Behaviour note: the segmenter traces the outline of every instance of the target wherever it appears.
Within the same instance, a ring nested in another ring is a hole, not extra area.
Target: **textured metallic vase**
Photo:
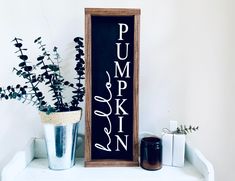
[[[65,121],[65,123],[60,123],[63,121],[54,121],[55,124],[51,123],[48,123],[48,121],[44,121],[44,131],[47,150],[48,160],[49,164],[49,168],[55,170],[61,170],[68,169],[74,166],[75,162],[75,159],[76,145],[78,133],[79,123],[81,117],[81,113],[79,113],[80,117],[76,116],[74,117],[78,120],[76,121]],[[67,116],[62,115],[63,119],[68,120],[66,117]],[[70,114],[69,111],[68,113],[64,113],[66,114]],[[51,113],[54,114],[59,114],[57,113]],[[57,119],[61,119],[59,118],[57,117]]]

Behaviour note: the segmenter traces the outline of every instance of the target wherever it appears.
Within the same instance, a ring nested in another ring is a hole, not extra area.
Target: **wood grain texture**
[[[135,21],[134,24],[134,73],[133,86],[134,90],[133,107],[133,114],[134,112],[133,119],[133,130],[134,128],[133,137],[133,143],[134,141],[133,148],[133,161],[138,161],[139,155],[139,144],[138,139],[139,121],[139,50],[140,26],[140,15],[138,14],[139,15],[135,15],[134,20]]]
[[[88,161],[85,162],[85,167],[135,167],[139,166],[139,162],[137,160],[136,162],[134,161],[117,160],[114,159],[110,160],[104,159],[106,160],[101,159],[100,160],[96,160]]]
[[[85,135],[85,167],[105,167],[110,166],[114,167],[121,166],[119,167],[126,166],[139,166],[139,149],[138,134],[139,124],[138,126],[139,118],[139,49],[140,27],[140,9],[136,9],[102,8],[86,8],[85,11],[85,60],[86,64],[85,69],[86,67],[86,102]],[[92,140],[91,142],[92,134],[91,114],[92,108],[91,104],[92,102],[92,91],[91,93],[92,88],[91,71],[92,69],[91,64],[92,57],[91,46],[92,42],[91,35],[91,16],[134,16],[134,56],[133,89],[133,114],[134,112],[133,119],[133,158],[131,161],[110,159],[112,160],[103,159],[101,160],[92,160],[91,148]]]
[[[133,9],[117,8],[85,8],[85,14],[89,14],[95,16],[110,16],[108,15],[113,16],[127,16],[140,15],[140,9]]]
[[[86,113],[85,114],[85,156],[85,162],[91,160],[91,117],[91,109],[92,111],[91,102],[91,59],[91,16],[90,14],[86,14],[85,17],[85,71],[86,80],[85,82],[86,90],[85,97],[86,101],[85,108]]]

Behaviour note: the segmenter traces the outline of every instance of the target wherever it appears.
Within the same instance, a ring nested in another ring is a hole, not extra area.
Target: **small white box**
[[[171,132],[175,132],[176,131],[178,126],[178,122],[173,120],[170,120],[170,130]]]
[[[182,167],[184,166],[185,152],[185,134],[174,134],[173,139],[173,157],[172,166]]]
[[[169,133],[163,133],[162,138],[162,161],[163,165],[168,165],[172,166],[173,147],[173,134]]]

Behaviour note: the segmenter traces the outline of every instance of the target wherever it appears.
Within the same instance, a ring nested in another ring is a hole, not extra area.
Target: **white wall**
[[[216,181],[235,180],[235,174],[233,167],[235,160],[234,132],[235,104],[235,60],[234,50],[235,15],[234,11],[235,3],[231,0],[144,0],[98,0],[62,0],[58,1],[36,0],[0,0],[0,86],[11,84],[22,81],[11,72],[13,66],[17,65],[18,60],[13,53],[15,49],[10,41],[16,36],[23,38],[29,54],[33,58],[39,53],[32,41],[39,36],[42,36],[49,47],[58,46],[63,58],[64,56],[63,71],[68,79],[73,77],[72,70],[74,64],[72,51],[73,45],[72,39],[76,36],[84,36],[84,7],[125,7],[142,8],[141,19],[140,95],[140,131],[147,131],[154,132],[159,135],[163,127],[167,127],[170,119],[178,120],[182,123],[200,125],[200,131],[188,137],[196,147],[198,147],[213,164],[215,168]],[[29,138],[34,136],[39,137],[43,135],[42,128],[37,111],[30,105],[24,105],[14,101],[0,102],[0,169],[9,161],[16,151],[22,149]],[[84,117],[79,131],[84,133]]]

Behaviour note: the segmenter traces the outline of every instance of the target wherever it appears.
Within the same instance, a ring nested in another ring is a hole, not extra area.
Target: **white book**
[[[172,164],[173,166],[182,167],[184,166],[185,152],[185,134],[174,134],[173,139],[173,159]]]
[[[167,165],[171,166],[172,164],[172,160],[173,152],[172,154],[173,148],[173,134],[169,133],[163,133],[162,138],[162,161],[163,165]]]

